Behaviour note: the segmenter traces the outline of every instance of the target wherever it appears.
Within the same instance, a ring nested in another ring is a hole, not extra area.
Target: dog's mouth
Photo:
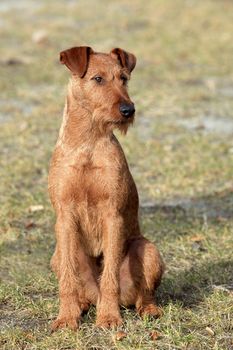
[[[114,121],[113,124],[118,125],[124,125],[129,123],[129,120],[120,120],[118,121]]]
[[[132,123],[134,120],[134,115],[128,118],[121,119],[113,121],[112,123],[116,125],[124,125]]]
[[[109,125],[110,129],[115,129],[115,128],[120,130],[123,134],[127,134],[126,133],[130,125],[132,125],[134,121],[134,115],[131,116],[127,118],[122,118],[109,120],[107,123]]]

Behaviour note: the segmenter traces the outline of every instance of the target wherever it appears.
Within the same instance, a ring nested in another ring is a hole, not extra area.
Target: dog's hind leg
[[[155,245],[143,237],[139,237],[131,242],[126,256],[122,264],[120,272],[120,303],[126,306],[135,305],[138,312],[141,315],[149,314],[156,317],[160,316],[161,310],[156,306],[154,298],[154,291],[159,286],[164,269],[164,265],[161,257]]]

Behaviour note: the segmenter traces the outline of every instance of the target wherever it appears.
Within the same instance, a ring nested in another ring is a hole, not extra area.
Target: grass
[[[233,348],[232,331],[232,277],[233,137],[233,84],[232,61],[233,3],[226,0],[187,1],[151,0],[144,2],[138,0],[100,1],[24,1],[1,2],[1,32],[0,87],[1,91],[0,136],[1,141],[0,192],[1,257],[0,288],[1,313],[0,318],[1,337],[0,346],[3,350],[159,349],[163,350],[182,349],[196,350],[201,349],[228,350]],[[119,136],[138,187],[141,203],[141,223],[144,234],[159,246],[167,266],[167,270],[156,297],[165,312],[160,320],[141,319],[131,310],[123,309],[125,338],[117,342],[115,330],[99,330],[94,327],[95,311],[93,307],[84,318],[77,334],[65,329],[51,335],[48,325],[58,312],[57,282],[48,265],[54,248],[53,224],[54,216],[47,196],[47,177],[49,161],[61,121],[68,71],[57,63],[59,50],[80,44],[88,44],[97,50],[105,51],[119,46],[135,53],[138,58],[137,68],[133,74],[130,89],[137,108],[136,122],[125,137]],[[46,30],[42,43],[33,42],[32,35],[39,30]],[[162,335],[155,341],[150,334],[156,330]],[[30,211],[31,205],[42,205],[41,211]]]

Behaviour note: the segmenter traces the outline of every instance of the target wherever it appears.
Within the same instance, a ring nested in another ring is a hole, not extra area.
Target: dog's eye
[[[98,84],[99,82],[99,84],[103,82],[103,78],[99,76],[95,76],[94,79]]]
[[[128,79],[125,75],[121,75],[120,77],[121,81],[122,79],[123,85],[126,85],[128,81]]]

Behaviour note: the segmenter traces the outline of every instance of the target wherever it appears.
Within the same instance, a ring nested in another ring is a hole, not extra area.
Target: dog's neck
[[[114,134],[108,134],[101,132],[101,130],[93,124],[92,113],[79,101],[78,97],[74,96],[70,88],[69,88],[64,110],[63,115],[63,119],[58,138],[57,145],[72,149],[78,148],[84,145],[89,145],[89,147],[93,147],[100,139],[112,137]]]

